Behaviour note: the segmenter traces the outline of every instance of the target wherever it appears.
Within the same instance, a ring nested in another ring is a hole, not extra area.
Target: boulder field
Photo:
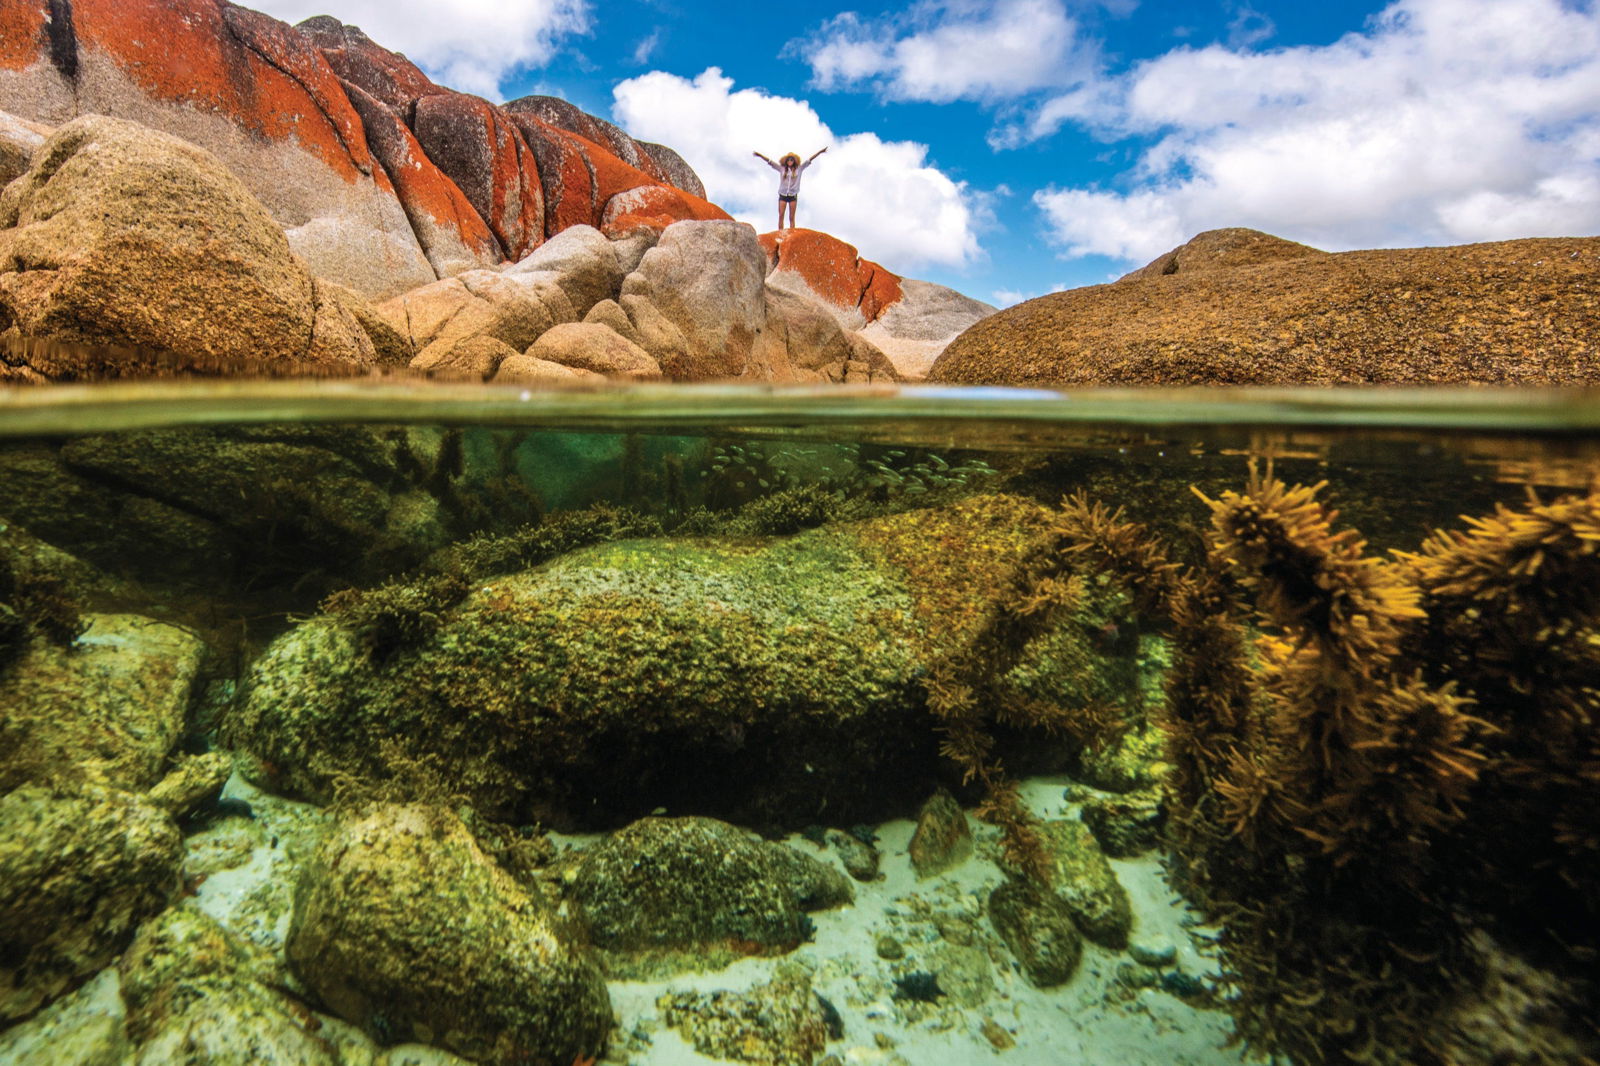
[[[1213,385],[1465,384],[1570,386],[1600,384],[1594,337],[1600,336],[1600,238],[1527,239],[1450,247],[1354,251],[1331,254],[1251,230],[1231,229],[1206,232],[1114,283],[1048,294],[981,320],[944,349],[928,375],[939,383],[1072,386]]]

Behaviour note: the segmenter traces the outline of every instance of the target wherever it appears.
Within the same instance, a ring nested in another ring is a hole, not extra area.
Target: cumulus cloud
[[[1148,141],[1137,166],[1113,188],[1047,188],[1033,198],[1066,254],[1106,254],[1132,260],[1150,259],[1204,228],[1243,224],[1333,250],[1600,232],[1600,8],[1553,0],[1397,0],[1359,32],[1326,46],[1256,51],[1235,47],[1180,48],[1136,66],[1120,78],[1103,79],[1049,99],[1025,125],[1002,132],[1000,144],[1040,139],[1071,122],[1110,140],[1137,137]]]
[[[812,66],[813,84],[824,91],[872,86],[890,99],[945,102],[961,99],[998,100],[1041,88],[1067,84],[1092,72],[1095,54],[1060,0],[923,0],[901,16],[866,21],[850,11],[825,22],[816,35],[789,46]]]
[[[443,86],[501,100],[499,85],[516,72],[545,65],[566,38],[588,32],[592,18],[587,0],[454,0],[446,5],[434,0],[250,0],[249,6],[292,24],[319,14],[332,15],[344,23],[357,25],[381,46],[404,53]]]
[[[691,80],[657,70],[616,85],[613,118],[632,135],[643,140],[668,144],[681,153],[704,181],[710,199],[763,232],[775,228],[777,175],[751,153],[757,150],[774,159],[791,150],[805,158],[824,146],[830,149],[804,175],[797,215],[798,225],[827,231],[857,246],[863,255],[902,273],[926,265],[963,266],[981,256],[977,236],[983,210],[981,199],[928,162],[926,146],[908,141],[886,142],[870,132],[839,134],[831,130],[807,103],[753,89],[738,89],[718,68],[710,68]]]

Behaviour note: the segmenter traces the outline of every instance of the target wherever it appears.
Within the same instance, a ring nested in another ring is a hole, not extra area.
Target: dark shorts
[[[795,203],[797,200],[797,196],[791,195],[780,195],[778,198],[781,203]]]

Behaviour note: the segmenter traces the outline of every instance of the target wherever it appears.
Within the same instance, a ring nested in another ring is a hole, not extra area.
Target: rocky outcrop
[[[971,327],[948,347],[929,373],[930,380],[949,383],[1071,386],[1247,384],[1265,385],[1436,384],[1594,385],[1600,382],[1595,337],[1600,335],[1600,295],[1593,282],[1600,259],[1600,238],[1531,239],[1451,247],[1322,253],[1250,231],[1208,233],[1115,283],[1046,295],[1005,310]]]
[[[35,153],[30,170],[0,194],[0,328],[13,327],[30,337],[132,349],[137,355],[86,365],[30,368],[42,377],[249,368],[268,373],[307,369],[357,372],[379,366],[378,349],[361,323],[360,297],[316,283],[279,228],[243,184],[211,155],[177,138],[119,119],[91,116],[61,126]]]
[[[995,308],[940,285],[898,276],[877,263],[861,258],[854,247],[826,233],[799,228],[760,235],[761,244],[768,257],[768,286],[801,296],[827,309],[843,327],[882,353],[900,377],[920,379],[949,342],[974,323],[995,312]]]
[[[222,0],[78,0],[70,5],[31,0],[0,0],[0,109],[51,127],[88,113],[118,116],[169,133],[214,152],[265,206],[315,275],[382,299],[451,274],[519,258],[566,225],[584,223],[612,230],[726,215],[703,199],[705,190],[676,153],[635,142],[619,129],[561,102],[523,101],[517,111],[437,86],[409,61],[326,15],[294,27]]]

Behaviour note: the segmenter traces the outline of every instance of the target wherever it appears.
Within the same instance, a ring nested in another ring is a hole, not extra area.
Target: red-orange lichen
[[[73,6],[73,26],[80,49],[98,51],[111,60],[151,98],[217,114],[270,142],[296,142],[350,182],[358,181],[372,164],[360,122],[323,55],[290,27],[260,14],[212,0],[162,0],[146,3],[126,3],[115,0],[79,0]]]
[[[44,59],[46,25],[49,20],[48,8],[44,0],[8,0],[0,5],[0,70],[25,70]]]

